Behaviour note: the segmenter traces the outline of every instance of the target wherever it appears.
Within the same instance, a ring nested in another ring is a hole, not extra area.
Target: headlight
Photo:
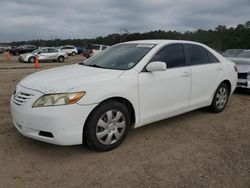
[[[38,107],[55,106],[64,105],[73,104],[80,100],[85,94],[87,92],[77,92],[75,93],[70,93],[54,94],[50,94],[44,95],[41,97],[34,103],[33,108]]]

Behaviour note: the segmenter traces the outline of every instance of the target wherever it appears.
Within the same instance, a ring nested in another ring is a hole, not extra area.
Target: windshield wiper
[[[101,68],[105,68],[96,64],[85,64],[82,62],[78,64],[91,67]]]

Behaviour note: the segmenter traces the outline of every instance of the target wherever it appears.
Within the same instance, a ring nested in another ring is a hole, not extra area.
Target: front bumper
[[[237,87],[245,88],[249,88],[250,90],[250,73],[238,73],[238,76]]]
[[[37,140],[53,144],[60,145],[73,145],[82,144],[82,136],[84,124],[89,114],[94,108],[97,104],[83,106],[76,104],[60,106],[50,107],[46,107],[32,108],[33,102],[43,94],[36,91],[31,90],[23,88],[19,86],[24,93],[32,93],[33,95],[29,100],[25,102],[21,105],[15,100],[16,96],[12,95],[11,100],[11,111],[13,122],[18,131],[24,136]]]

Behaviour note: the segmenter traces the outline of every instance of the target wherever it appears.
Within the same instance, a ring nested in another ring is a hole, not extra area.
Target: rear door
[[[223,76],[223,70],[224,68],[222,63],[220,63],[218,59],[210,52],[205,48],[203,46],[192,44],[185,44],[185,49],[188,55],[188,63],[191,69],[192,73],[192,87],[190,99],[190,107],[198,105],[204,105],[211,101],[214,92],[218,86]]]
[[[49,47],[48,52],[47,56],[48,54],[47,59],[50,60],[56,60],[57,58],[58,51],[54,48],[50,48]]]
[[[139,92],[140,110],[141,120],[145,122],[153,120],[157,120],[161,119],[165,117],[169,114],[188,107],[189,103],[190,92],[191,84],[191,72],[190,67],[186,66],[186,60],[182,44],[172,44],[164,47],[156,53],[149,63],[155,61],[161,61],[167,64],[167,71],[151,72],[143,71],[138,75],[139,87]]]

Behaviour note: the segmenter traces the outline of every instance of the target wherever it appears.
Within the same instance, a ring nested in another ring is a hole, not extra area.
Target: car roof
[[[135,40],[137,41],[133,41],[125,42],[126,43],[134,43],[139,44],[137,43],[141,44],[139,43],[144,44],[156,44],[154,45],[162,44],[177,43],[184,43],[191,44],[195,44],[204,45],[202,44],[197,42],[182,40]]]

